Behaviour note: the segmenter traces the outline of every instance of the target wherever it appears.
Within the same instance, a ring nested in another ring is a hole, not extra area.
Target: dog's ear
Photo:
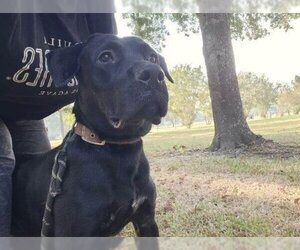
[[[165,74],[165,75],[170,82],[173,83],[174,83],[174,81],[170,74],[168,70],[167,65],[165,61],[164,57],[158,54],[159,60],[159,64],[160,66],[163,70]]]
[[[79,61],[81,53],[85,45],[86,44],[80,43],[73,46],[64,48],[59,48],[49,52],[46,56],[48,69],[56,87],[62,87],[66,85],[76,74],[79,71],[80,65]]]

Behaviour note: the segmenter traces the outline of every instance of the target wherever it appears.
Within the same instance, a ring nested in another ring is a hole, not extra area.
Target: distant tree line
[[[273,105],[278,116],[300,113],[300,76],[296,76],[294,81],[289,84],[276,83],[271,81],[267,76],[248,72],[240,72],[238,75],[239,88],[240,90],[245,118],[252,118],[255,116],[259,116],[263,118],[267,118],[270,109]],[[172,76],[176,79],[176,83],[168,85],[170,96],[169,113],[166,119],[174,124],[179,123],[189,128],[195,120],[197,113],[201,112],[204,116],[207,124],[212,123],[212,113],[211,102],[207,79],[204,75],[201,67],[193,67],[190,65],[184,64],[176,66],[171,72]]]
[[[300,76],[296,76],[295,79],[290,85],[286,84],[279,85],[278,91],[277,102],[278,107],[279,115],[282,116],[285,114],[299,114],[300,112]]]
[[[171,72],[172,76],[176,79],[176,84],[169,84],[168,86],[170,98],[169,109],[169,116],[174,122],[179,121],[185,126],[190,128],[195,119],[198,112],[201,111],[208,116],[211,109],[208,86],[207,82],[202,71],[201,67],[194,68],[189,65],[177,65]]]
[[[285,84],[273,82],[264,75],[257,75],[253,73],[247,72],[241,72],[238,76],[241,95],[243,104],[244,112],[245,116],[248,117],[250,116],[250,112],[255,109],[258,115],[263,118],[266,118],[270,109],[272,106],[276,107],[276,114],[280,116],[300,113],[300,77],[295,75],[295,79],[290,83]]]

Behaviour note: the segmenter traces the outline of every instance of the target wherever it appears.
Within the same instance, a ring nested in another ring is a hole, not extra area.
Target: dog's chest
[[[84,225],[86,221],[90,221],[87,226],[83,231],[85,233],[89,231],[89,235],[103,235],[108,236],[115,235],[121,231],[125,225],[129,223],[137,210],[146,199],[146,197],[139,194],[137,192],[135,185],[131,186],[121,186],[122,191],[121,189],[115,190],[112,185],[110,188],[103,189],[103,194],[95,193],[91,195],[90,200],[84,199],[81,205],[79,210],[78,208],[76,217],[81,218]],[[77,220],[75,221],[79,222],[76,227],[77,229],[79,224],[82,226],[82,223]],[[95,199],[94,206],[92,200],[94,199]]]
[[[71,213],[64,216],[64,225],[71,225],[68,230],[72,231],[75,227],[77,231],[73,234],[79,235],[98,236],[96,235],[108,236],[117,234],[125,225],[131,221],[132,217],[139,207],[147,198],[140,192],[140,188],[136,181],[136,177],[138,170],[138,166],[139,162],[137,158],[126,156],[125,158],[117,157],[112,154],[99,154],[93,157],[89,156],[83,157],[83,152],[80,153],[81,157],[73,159],[69,161],[69,173],[64,184],[64,194],[60,202],[56,203],[58,211],[62,207],[68,206]]]

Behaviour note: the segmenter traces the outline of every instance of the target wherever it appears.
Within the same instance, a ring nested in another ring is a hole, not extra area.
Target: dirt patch
[[[156,165],[153,172],[154,179],[157,185],[167,190],[171,199],[178,199],[179,197],[185,200],[185,204],[189,203],[191,200],[193,204],[197,201],[201,201],[205,200],[210,201],[217,199],[224,202],[235,201],[237,207],[239,201],[245,202],[247,200],[259,200],[262,202],[267,202],[274,205],[283,203],[287,203],[292,206],[298,211],[300,208],[300,186],[288,186],[286,183],[274,182],[267,176],[254,176],[247,174],[238,174],[222,173],[218,174],[214,173],[201,173],[190,175],[183,171],[175,171],[164,169],[157,165]]]
[[[300,235],[300,224],[298,219],[300,215],[300,184],[288,178],[282,178],[281,171],[289,172],[283,164],[290,165],[294,158],[299,156],[298,152],[299,148],[292,147],[288,148],[273,144],[263,148],[253,147],[230,156],[211,152],[198,148],[191,149],[178,147],[170,152],[153,155],[149,157],[152,175],[158,189],[157,210],[158,219],[164,236],[199,236],[198,234],[208,236],[291,236]],[[230,157],[239,168],[243,161],[249,162],[250,173],[246,168],[234,173],[228,165],[232,163]],[[268,160],[268,164],[264,171],[253,174],[251,168],[257,162],[264,165]],[[197,230],[196,224],[201,222],[202,229]]]

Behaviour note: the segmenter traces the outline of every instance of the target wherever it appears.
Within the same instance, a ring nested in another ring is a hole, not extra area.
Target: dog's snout
[[[136,76],[137,80],[141,81],[147,84],[151,84],[160,83],[164,81],[165,76],[162,70],[158,67],[151,67],[144,69],[141,71],[136,73]]]

